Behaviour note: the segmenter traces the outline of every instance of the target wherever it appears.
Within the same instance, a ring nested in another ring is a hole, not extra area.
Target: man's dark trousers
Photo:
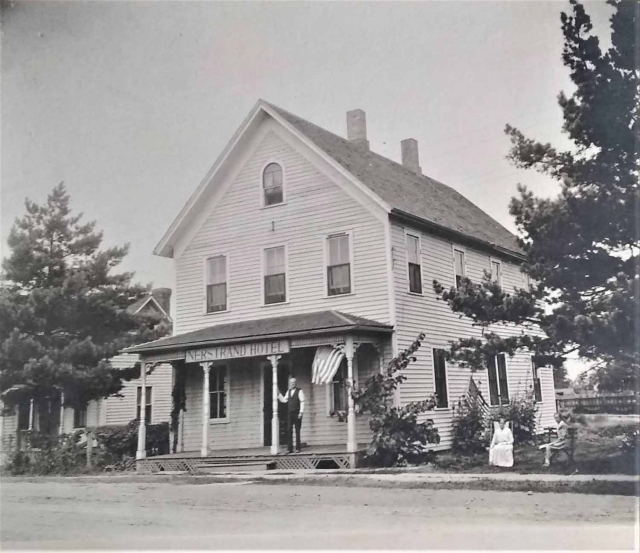
[[[299,411],[288,411],[287,425],[288,447],[289,454],[293,452],[293,431],[294,425],[296,432],[296,450],[300,452],[301,446],[301,441],[300,436],[301,424],[302,420],[301,420]]]

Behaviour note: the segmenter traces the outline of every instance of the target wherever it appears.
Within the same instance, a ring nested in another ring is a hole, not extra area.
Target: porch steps
[[[274,469],[276,465],[275,461],[264,460],[262,461],[257,461],[237,459],[208,459],[197,464],[194,468],[198,472],[207,473],[238,472],[261,471]]]

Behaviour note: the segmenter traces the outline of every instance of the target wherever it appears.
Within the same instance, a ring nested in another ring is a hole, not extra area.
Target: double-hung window
[[[346,360],[343,360],[335,374],[331,383],[331,412],[345,412],[347,409],[347,395],[348,391],[347,384],[347,371]]]
[[[206,309],[207,313],[218,312],[227,310],[227,258],[224,254],[207,259],[206,264]]]
[[[460,288],[462,278],[464,278],[465,274],[465,255],[462,250],[454,249],[454,264],[455,282],[456,288]]]
[[[501,263],[498,261],[491,260],[491,278],[492,282],[497,284],[501,286],[502,277],[501,268]]]
[[[279,303],[287,302],[286,277],[286,255],[284,246],[281,246],[264,249],[264,301],[265,305]]]
[[[536,402],[542,402],[541,382],[539,373],[539,369],[542,367],[532,357],[531,359],[534,396]]]
[[[342,234],[327,237],[327,295],[333,296],[351,293],[352,289],[351,252],[350,235],[346,234]]]
[[[409,291],[413,293],[422,294],[421,258],[420,253],[420,242],[419,237],[410,234],[406,234],[408,266],[409,282]]]
[[[265,207],[283,203],[284,199],[283,188],[283,173],[280,165],[276,163],[269,163],[265,168],[262,175],[263,195],[263,204]]]
[[[227,385],[228,371],[227,366],[223,365],[210,367],[209,380],[210,406],[210,419],[227,419]]]
[[[448,395],[447,386],[446,367],[445,350],[441,349],[433,349],[433,359],[435,383],[435,389],[437,402],[436,406],[439,408],[448,408]]]
[[[152,420],[152,386],[146,386],[145,399],[145,419],[148,424],[150,424]],[[142,387],[138,385],[137,390],[136,413],[136,419],[140,420],[141,413]]]
[[[81,407],[74,408],[74,428],[85,428],[87,425],[87,408],[86,404]]]
[[[488,365],[488,373],[490,400],[490,405],[499,405],[509,403],[509,394],[507,370],[506,359],[506,354],[502,353],[496,356],[491,358]]]
[[[18,430],[30,430],[31,408],[31,402],[27,400],[28,401],[21,401],[18,405]]]

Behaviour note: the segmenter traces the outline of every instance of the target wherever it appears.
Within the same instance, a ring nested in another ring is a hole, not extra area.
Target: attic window
[[[264,207],[280,204],[284,202],[283,187],[283,174],[281,166],[276,163],[269,163],[265,168],[262,175],[263,197],[263,203]]]

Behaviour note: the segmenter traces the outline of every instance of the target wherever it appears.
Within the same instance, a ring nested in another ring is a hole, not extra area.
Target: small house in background
[[[172,367],[167,364],[159,364],[146,379],[146,393],[142,394],[140,379],[125,382],[119,398],[115,396],[88,403],[84,409],[76,409],[72,407],[61,408],[60,401],[44,403],[30,402],[17,406],[14,415],[0,415],[0,455],[20,446],[20,432],[33,430],[53,435],[68,433],[86,428],[109,425],[124,425],[139,417],[143,395],[147,423],[152,424],[169,421],[171,409]],[[170,314],[171,288],[156,288],[148,295],[131,305],[127,310],[135,315],[148,316],[152,319],[173,323]],[[125,369],[138,362],[138,355],[125,353],[116,356],[110,360],[113,367]]]
[[[471,372],[446,361],[445,350],[452,339],[480,335],[480,329],[451,311],[435,294],[432,284],[435,279],[445,286],[458,286],[463,276],[479,281],[486,273],[507,290],[530,285],[520,266],[525,258],[514,235],[455,190],[422,174],[416,139],[408,138],[400,143],[401,164],[370,151],[364,110],[348,111],[346,139],[267,102],[259,100],[153,252],[173,260],[176,275],[174,336],[127,349],[148,366],[171,361],[175,371],[176,393],[185,399],[177,434],[178,453],[145,459],[145,427],[141,424],[138,445],[138,468],[145,471],[191,469],[214,462],[234,462],[252,455],[282,468],[312,468],[320,466],[352,466],[371,438],[366,415],[356,413],[350,390],[380,371],[422,333],[426,336],[397,393],[398,406],[437,395],[437,408],[428,414],[441,434],[440,448],[451,447],[454,408],[460,397],[469,393]],[[555,392],[551,367],[537,366],[528,352],[520,352],[512,358],[501,354],[492,359],[477,386],[490,405],[498,408],[520,394],[535,393],[541,429],[553,423]],[[277,393],[285,393],[288,376],[295,376],[306,397],[300,454],[283,455],[284,415]],[[516,326],[500,326],[498,331],[508,336],[521,332]]]

